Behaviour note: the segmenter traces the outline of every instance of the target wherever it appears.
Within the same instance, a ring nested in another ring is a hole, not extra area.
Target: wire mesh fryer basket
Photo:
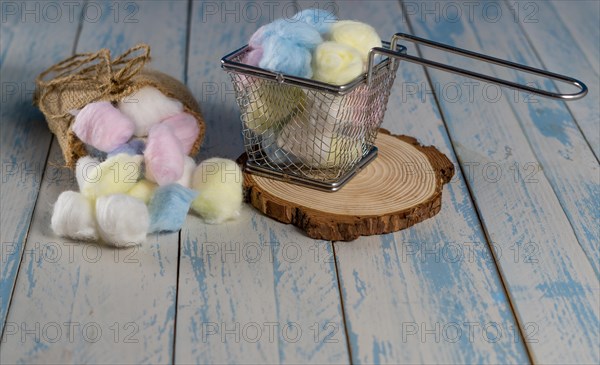
[[[335,91],[318,82],[281,83],[281,78],[266,78],[264,74],[251,74],[232,70],[230,74],[241,113],[243,139],[247,156],[247,167],[256,172],[317,187],[335,190],[376,154],[373,144],[385,113],[387,102],[395,77],[398,65],[387,59],[378,65],[368,86],[364,79]],[[244,47],[233,54],[228,60],[241,63],[248,49]]]
[[[414,63],[551,98],[573,100],[586,96],[587,88],[581,81],[561,75],[401,33],[396,33],[390,42],[382,42],[383,47],[371,48],[367,72],[346,85],[338,86],[307,79],[280,74],[244,64],[243,59],[249,47],[245,46],[222,58],[222,67],[231,75],[243,126],[243,137],[247,159],[245,168],[250,172],[330,191],[339,189],[376,156],[375,138],[384,117],[390,93],[399,63],[397,59]],[[571,84],[579,88],[577,93],[567,94],[548,91],[486,75],[406,54],[406,47],[396,45],[401,38],[409,41],[481,61]]]

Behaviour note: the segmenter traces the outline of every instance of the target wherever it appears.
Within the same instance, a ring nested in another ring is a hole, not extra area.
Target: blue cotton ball
[[[314,26],[304,22],[294,22],[283,19],[278,19],[273,22],[263,26],[256,31],[250,39],[249,46],[251,49],[245,62],[254,65],[258,64],[259,67],[276,72],[299,77],[309,78],[312,76],[311,61],[311,51],[315,49],[323,40],[320,34]]]
[[[261,48],[270,39],[274,37],[277,38],[289,40],[299,45],[304,46],[310,49],[314,49],[319,44],[323,41],[323,40],[316,27],[308,22],[309,20],[302,21],[282,19],[277,19],[271,23],[261,26],[251,37],[248,43],[251,49]]]
[[[269,25],[274,29],[265,29],[265,38],[263,41],[263,47],[265,46],[265,42],[267,42],[274,37],[280,39],[287,40],[299,46],[307,48],[311,50],[317,47],[323,40],[316,28],[306,23],[300,22],[295,22],[284,19],[277,19]]]
[[[125,153],[129,155],[134,155],[143,154],[145,147],[145,142],[140,139],[133,139],[128,142],[118,147],[112,151],[108,153],[108,157],[122,153]]]
[[[331,28],[332,24],[337,21],[337,17],[331,12],[326,10],[313,8],[309,8],[299,12],[292,18],[308,24],[312,26],[322,35],[328,33]]]
[[[150,220],[149,233],[164,232],[172,232],[180,230],[184,223],[191,204],[198,194],[197,191],[184,187],[175,183],[158,187],[155,191],[148,206]]]
[[[286,40],[275,37],[271,37],[265,42],[263,56],[259,63],[259,67],[276,72],[299,77],[308,78],[312,77],[311,59],[312,61],[311,52],[305,47],[303,47]]]
[[[259,29],[255,31],[249,40],[248,45],[252,48],[260,48],[263,43],[265,39],[273,35],[274,31],[274,27],[270,23],[260,27]]]
[[[106,153],[97,149],[90,145],[87,145],[86,143],[85,147],[86,151],[90,157],[97,158],[97,159],[102,160],[106,159],[107,155]]]

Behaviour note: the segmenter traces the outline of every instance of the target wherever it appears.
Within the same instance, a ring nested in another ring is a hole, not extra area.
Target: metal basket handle
[[[575,100],[583,97],[587,94],[588,90],[587,86],[582,82],[574,78],[527,66],[447,45],[411,35],[402,33],[396,33],[392,38],[390,49],[380,47],[372,48],[369,54],[369,64],[367,78],[367,82],[370,86],[371,83],[376,54],[381,54],[392,58],[392,63],[396,58],[406,61],[480,80],[519,90],[525,91],[545,97],[566,100]],[[426,45],[430,47],[443,50],[463,56],[525,72],[536,75],[540,75],[555,80],[573,85],[579,88],[579,92],[571,94],[562,94],[540,89],[498,78],[440,63],[426,59],[405,54],[403,51],[397,52],[397,42],[401,39],[409,40],[414,43]]]

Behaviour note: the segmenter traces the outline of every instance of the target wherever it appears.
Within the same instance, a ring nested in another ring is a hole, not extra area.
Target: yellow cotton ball
[[[349,165],[358,161],[362,158],[362,143],[359,141],[345,137],[337,136],[333,136],[330,141],[329,146],[325,145],[325,151],[321,153],[324,155],[323,163],[323,167],[339,167],[343,165]]]
[[[154,192],[158,185],[146,179],[142,179],[136,183],[127,193],[127,195],[137,198],[147,204],[150,200]]]
[[[315,49],[313,60],[313,78],[316,80],[336,85],[343,85],[348,83],[363,73],[364,63],[360,53],[356,49],[344,44],[333,42],[324,42]]]
[[[211,158],[200,163],[195,170],[192,179],[192,188],[200,193],[193,202],[191,206],[192,210],[201,215],[208,224],[217,224],[239,216],[243,199],[242,184],[243,176],[240,168],[235,161],[221,158]]]
[[[262,134],[269,129],[276,128],[298,107],[304,103],[305,95],[301,88],[261,80],[257,82],[257,88],[248,95],[248,103],[246,106],[246,112],[242,117],[246,127],[258,134]]]
[[[98,197],[111,194],[126,193],[137,183],[142,174],[142,169],[143,155],[132,155],[121,153],[110,157],[101,163],[95,163],[92,161],[82,165],[77,174],[81,193],[89,199],[95,199]]]
[[[343,20],[336,23],[332,24],[329,35],[329,39],[332,41],[350,46],[358,50],[365,63],[367,61],[369,52],[373,47],[382,47],[381,39],[373,27],[365,23],[349,20]]]

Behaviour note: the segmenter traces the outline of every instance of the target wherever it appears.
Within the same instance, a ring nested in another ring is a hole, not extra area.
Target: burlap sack
[[[167,96],[181,101],[186,112],[192,114],[197,120],[200,132],[191,152],[192,157],[198,152],[205,133],[205,127],[200,108],[190,91],[179,81],[163,73],[143,68],[150,59],[150,47],[143,43],[130,49],[120,56],[111,61],[109,49],[103,49],[95,53],[78,54],[56,64],[40,74],[36,79],[37,90],[34,101],[46,118],[49,128],[59,141],[67,167],[73,167],[77,159],[87,154],[85,146],[71,130],[74,118],[69,111],[80,109],[90,102],[103,101],[117,102],[146,86],[153,86]]]

